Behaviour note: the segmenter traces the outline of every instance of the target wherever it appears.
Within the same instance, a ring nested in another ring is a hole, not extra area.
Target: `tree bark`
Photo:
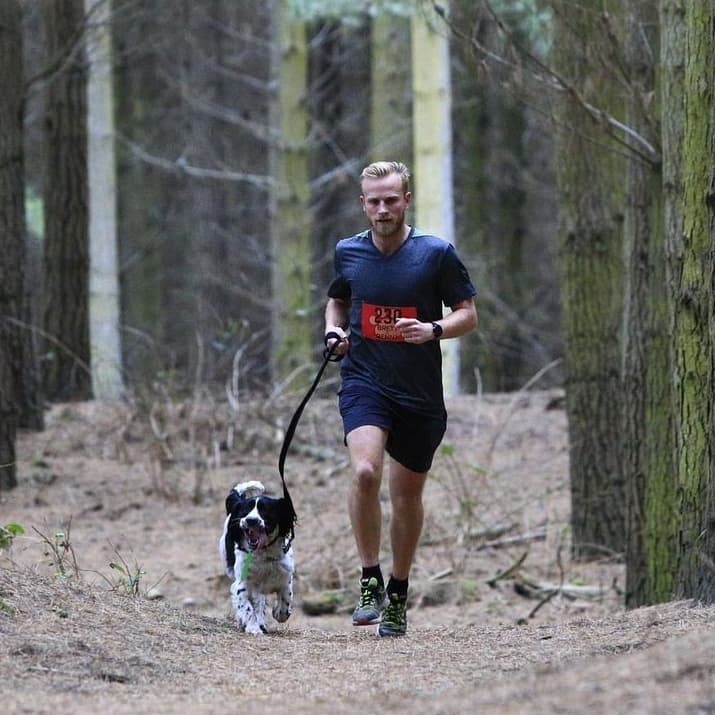
[[[89,297],[89,274],[86,100],[86,70],[81,33],[84,18],[82,0],[66,0],[44,4],[48,61],[57,64],[57,70],[51,78],[47,97],[46,116],[45,235],[44,275],[45,307],[44,329],[46,340],[43,368],[45,395],[52,401],[80,400],[92,397],[90,362],[88,303]]]
[[[412,42],[413,121],[414,219],[414,223],[422,230],[433,232],[451,243],[455,244],[452,143],[451,100],[451,79],[449,43],[444,25],[433,10],[427,6],[413,13],[411,22]],[[460,340],[441,341],[443,363],[442,368],[444,391],[446,397],[454,396],[460,392]]]
[[[557,177],[560,194],[559,226],[562,327],[565,343],[565,381],[570,450],[572,550],[575,557],[586,558],[609,552],[622,553],[625,547],[625,487],[620,466],[621,393],[620,370],[620,337],[623,271],[622,248],[623,190],[623,164],[604,134],[576,99],[576,93],[592,104],[608,109],[609,95],[599,78],[593,57],[598,54],[603,32],[584,3],[563,3],[555,18],[554,57],[557,70],[574,90],[564,95],[557,115],[563,128],[557,139]]]
[[[273,323],[270,355],[272,359],[272,378],[277,382],[284,380],[289,374],[312,361],[312,318],[310,285],[312,274],[311,260],[310,191],[307,142],[309,121],[307,96],[308,80],[308,62],[307,31],[304,22],[292,18],[286,0],[276,2],[276,48],[275,67],[278,91],[275,100],[273,125],[277,144],[273,147],[274,207],[271,217]]]
[[[87,53],[89,64],[89,74],[87,84],[88,161],[89,191],[88,199],[90,258],[89,302],[92,384],[95,397],[107,400],[118,400],[124,392],[122,370],[117,242],[116,193],[116,167],[114,145],[114,116],[111,32],[111,0],[105,0],[98,4],[93,0],[84,0],[87,15],[91,15],[92,28],[87,37]]]
[[[626,606],[634,607],[649,602],[649,584],[646,549],[646,502],[649,482],[660,485],[672,475],[672,438],[671,411],[662,407],[670,404],[670,369],[668,334],[668,307],[665,293],[662,288],[666,281],[662,215],[660,163],[655,154],[649,161],[635,154],[628,159],[626,179],[627,196],[624,229],[625,272],[623,346],[623,468],[627,485]],[[628,78],[628,125],[654,146],[658,145],[656,106],[654,101],[656,60],[658,55],[657,6],[655,0],[639,0],[631,4],[627,20],[625,55]]]
[[[22,118],[23,92],[21,10],[20,1],[0,3],[0,238],[2,245],[0,252],[0,492],[17,487],[17,474],[15,448],[18,417],[16,381],[22,360],[22,352],[19,323],[22,316],[23,278],[23,248],[25,234]]]
[[[405,58],[410,50],[410,22],[407,18],[393,14],[387,9],[383,9],[372,19],[370,33],[370,151],[370,161],[391,160],[401,161],[409,166],[412,166],[411,69]]]
[[[673,388],[673,355],[672,334],[677,316],[671,294],[674,283],[678,282],[681,271],[683,222],[681,161],[684,124],[683,103],[683,88],[685,43],[684,0],[661,0],[659,8],[660,42],[659,106],[662,152],[662,209],[664,282],[654,280],[652,286],[654,301],[666,300],[666,314],[660,335],[651,332],[651,340],[660,341],[666,336],[666,345],[654,344],[648,355],[656,361],[669,360],[667,383],[659,396],[654,390],[651,401],[652,410],[645,420],[654,419],[649,444],[655,444],[658,424],[661,443],[657,455],[649,459],[644,495],[643,556],[645,563],[645,584],[628,601],[633,605],[667,601],[675,595],[679,523],[677,495],[674,393]],[[668,290],[663,292],[662,285],[668,286]],[[666,421],[668,433],[664,431]]]
[[[136,385],[148,383],[164,368],[162,348],[169,349],[162,321],[165,312],[174,313],[170,306],[162,304],[162,287],[170,265],[162,256],[164,230],[171,233],[172,212],[166,210],[164,196],[174,196],[175,177],[141,160],[128,150],[127,143],[119,141],[117,145],[117,188],[118,258],[120,266],[120,310],[125,330],[122,335],[122,361],[129,381]],[[149,153],[159,153],[150,140],[154,131],[159,138],[173,135],[172,123],[176,121],[176,112],[170,113],[157,133],[157,117],[152,111],[151,98],[161,97],[165,103],[170,103],[167,89],[161,81],[164,75],[158,59],[159,48],[172,44],[159,32],[167,32],[166,23],[162,25],[153,10],[153,2],[146,1],[142,12],[115,15],[112,25],[115,66],[113,76],[115,81],[116,119],[118,135],[135,145],[144,145]]]
[[[715,328],[713,279],[715,264],[715,73],[712,60],[715,50],[715,7],[710,3],[685,3],[686,34],[684,98],[685,115],[683,141],[683,239],[682,270],[674,276],[673,293],[676,319],[674,332],[677,468],[681,518],[677,594],[711,603],[715,601],[715,515],[714,410]]]

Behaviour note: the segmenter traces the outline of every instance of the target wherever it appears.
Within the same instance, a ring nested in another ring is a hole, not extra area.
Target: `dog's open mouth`
[[[245,533],[248,546],[250,550],[257,550],[265,547],[268,541],[268,537],[264,529],[260,528],[247,528]]]

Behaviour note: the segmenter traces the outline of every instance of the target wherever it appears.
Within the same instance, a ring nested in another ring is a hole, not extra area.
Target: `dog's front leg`
[[[281,623],[287,621],[290,616],[292,611],[293,591],[293,579],[292,574],[287,574],[285,582],[282,589],[277,592],[277,599],[272,610],[272,614],[275,620]]]
[[[253,592],[247,600],[251,603],[251,614],[245,626],[245,632],[255,635],[259,635],[267,632],[265,621],[265,611],[266,599],[265,595]]]
[[[246,587],[245,583],[238,581],[234,581],[231,585],[232,604],[236,623],[240,631],[245,631],[247,625],[252,618],[252,614],[253,608],[247,596]]]
[[[247,584],[241,580],[237,580],[231,586],[232,602],[236,623],[239,630],[255,635],[267,632],[266,631],[264,619],[265,597],[259,596],[257,598],[249,592]]]

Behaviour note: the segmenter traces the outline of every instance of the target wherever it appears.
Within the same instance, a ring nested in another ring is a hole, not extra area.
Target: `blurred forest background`
[[[413,168],[415,200],[412,222],[455,241],[479,290],[480,331],[450,348],[451,391],[511,391],[535,384],[564,387],[569,426],[574,554],[626,553],[629,604],[684,595],[715,599],[715,300],[715,69],[715,8],[711,0],[242,0],[1,0],[0,5],[0,414],[0,489],[13,486],[15,429],[40,429],[47,402],[136,395],[147,389],[178,397],[206,389],[236,401],[240,392],[258,394],[307,381],[322,352],[322,309],[336,240],[364,227],[358,201],[360,169],[371,160],[398,157]]]
[[[371,159],[398,158],[413,168],[416,205],[429,200],[413,156],[413,66],[443,63],[441,43],[424,43],[411,55],[411,26],[423,20],[448,43],[449,27],[422,2],[265,2],[261,1],[137,2],[113,0],[111,25],[116,171],[115,198],[107,194],[104,205],[116,199],[122,369],[128,385],[169,375],[176,388],[193,384],[199,369],[203,382],[223,384],[238,350],[242,351],[242,376],[246,387],[264,389],[319,352],[322,341],[322,315],[336,241],[365,227],[358,200],[360,171]],[[555,260],[556,204],[548,105],[518,96],[481,65],[470,42],[450,42],[446,86],[440,88],[453,141],[453,208],[445,203],[440,211],[454,214],[454,237],[478,287],[482,329],[463,346],[462,385],[473,392],[478,376],[487,390],[513,390],[562,353]],[[81,2],[24,3],[25,76],[30,83],[25,120],[32,286],[42,285],[43,208],[51,210],[49,179],[62,157],[48,157],[48,143],[65,140],[76,153],[74,168],[81,166],[82,106],[70,117],[66,102],[79,101],[88,70],[80,41],[84,12]],[[534,3],[507,3],[509,26],[544,53],[548,48],[548,26]],[[453,4],[453,20],[496,47],[505,42],[489,14],[471,0]],[[281,322],[310,337],[312,353],[297,339],[281,341]],[[46,270],[77,276],[70,255]],[[36,295],[34,325],[42,325],[48,298]],[[59,345],[50,342],[40,356],[44,362],[61,359]],[[95,24],[99,8],[90,3],[87,25]],[[552,383],[560,381],[558,367],[548,376]],[[432,172],[443,159],[434,155]],[[80,196],[65,201],[88,202]]]

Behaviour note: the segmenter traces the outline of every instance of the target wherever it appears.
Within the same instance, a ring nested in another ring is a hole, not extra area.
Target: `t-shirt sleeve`
[[[351,296],[351,291],[350,286],[347,280],[341,276],[337,276],[329,285],[327,293],[328,297],[343,300],[349,300]]]
[[[472,282],[468,272],[453,246],[449,244],[442,259],[439,275],[440,292],[445,306],[450,307],[475,296],[477,291]]]

